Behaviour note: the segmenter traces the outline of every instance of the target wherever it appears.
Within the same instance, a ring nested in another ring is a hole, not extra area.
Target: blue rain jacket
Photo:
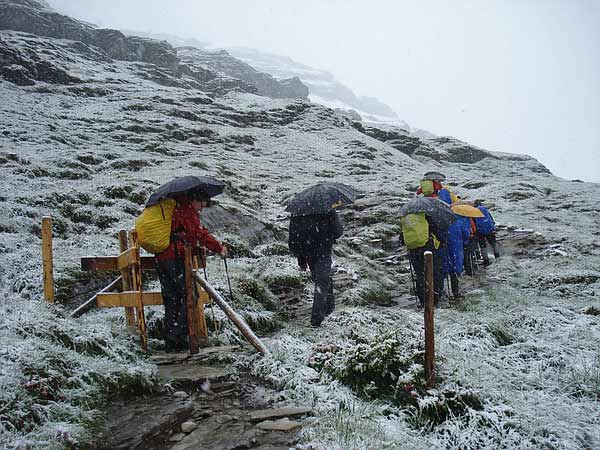
[[[464,247],[467,243],[471,234],[471,225],[469,217],[457,216],[457,219],[451,226],[449,230],[445,256],[444,261],[444,270],[445,274],[454,273],[461,274],[464,269]]]
[[[478,206],[478,208],[485,216],[480,218],[475,218],[475,222],[478,233],[484,234],[489,234],[495,231],[495,223],[488,209],[484,206]]]
[[[439,199],[443,201],[449,205],[452,203],[450,192],[446,189],[445,188],[440,190],[437,193]]]

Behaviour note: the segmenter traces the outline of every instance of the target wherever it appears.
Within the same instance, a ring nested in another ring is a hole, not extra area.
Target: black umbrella
[[[288,211],[293,216],[303,216],[321,214],[327,214],[336,208],[345,205],[352,204],[358,195],[358,191],[351,186],[340,183],[321,183],[312,186],[297,194],[286,208],[287,213]]]
[[[224,188],[224,183],[212,177],[206,176],[185,176],[176,178],[162,185],[151,195],[146,204],[147,207],[153,205],[166,198],[171,198],[179,194],[183,194],[193,190],[203,190],[209,197],[213,197],[223,192]]]
[[[419,196],[412,199],[400,209],[400,216],[402,217],[410,214],[425,213],[427,216],[439,230],[443,232],[448,230],[451,225],[456,219],[455,215],[449,205],[435,197],[427,197]]]
[[[445,175],[440,172],[434,171],[429,171],[424,174],[422,179],[425,180],[429,180],[436,181],[440,182],[445,180],[446,179]]]

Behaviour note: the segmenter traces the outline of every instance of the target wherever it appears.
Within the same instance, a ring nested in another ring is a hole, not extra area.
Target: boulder
[[[18,85],[23,86],[34,85],[35,81],[33,80],[31,72],[26,68],[20,65],[15,64],[11,64],[0,68],[0,74],[6,80]]]

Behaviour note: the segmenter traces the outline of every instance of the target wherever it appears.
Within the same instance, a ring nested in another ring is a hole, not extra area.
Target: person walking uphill
[[[202,246],[224,257],[228,255],[228,248],[215,239],[200,223],[199,214],[202,210],[210,205],[210,199],[204,191],[196,190],[175,197],[177,204],[173,213],[171,229],[171,242],[168,248],[156,256],[158,277],[160,282],[165,310],[165,350],[170,351],[187,349],[188,344],[187,340],[188,332],[185,281],[184,256],[184,248],[186,244],[196,247]]]
[[[320,325],[327,315],[333,312],[335,305],[331,276],[332,256],[332,248],[335,241],[342,236],[343,227],[336,212],[332,212],[325,215],[315,215],[291,217],[290,224],[288,245],[290,250],[298,259],[298,264],[301,270],[309,268],[315,284],[314,295],[311,317],[311,325],[316,327]]]
[[[335,304],[331,277],[332,253],[332,247],[336,240],[342,236],[343,228],[335,208],[352,203],[357,194],[356,190],[350,186],[340,183],[319,183],[297,194],[285,210],[291,213],[288,245],[291,253],[297,257],[299,267],[303,270],[310,269],[315,285],[314,295],[311,318],[311,325],[315,327],[319,326],[328,314],[334,311]]]
[[[424,174],[423,178],[419,181],[419,187],[416,192],[416,196],[422,195],[426,197],[436,197],[443,201],[449,205],[457,199],[453,199],[453,195],[447,187],[441,184],[445,179],[444,175],[438,172],[431,171]]]
[[[176,178],[160,186],[149,198],[143,213],[137,219],[135,225],[141,246],[147,251],[155,255],[158,276],[161,284],[163,301],[165,307],[164,334],[166,351],[186,350],[188,342],[184,252],[186,243],[195,247],[202,246],[225,257],[229,254],[227,248],[213,237],[200,223],[199,212],[210,205],[210,198],[223,192],[224,183],[209,176],[186,176]]]
[[[447,204],[435,198],[415,197],[400,209],[400,220],[402,231],[402,240],[408,251],[410,264],[415,273],[416,293],[421,307],[425,302],[425,263],[424,252],[429,251],[433,252],[434,301],[437,306],[443,295],[444,285],[444,273],[443,264],[445,257],[444,246],[447,240],[449,228],[456,219],[455,215]]]
[[[450,226],[444,264],[444,271],[450,278],[451,287],[454,298],[461,297],[459,285],[459,277],[464,269],[464,248],[467,244],[471,235],[471,220],[467,217],[457,216],[457,220]]]
[[[494,255],[496,259],[500,257],[499,249],[495,233],[496,227],[494,219],[488,209],[483,205],[481,200],[476,200],[473,205],[483,213],[484,217],[474,219],[476,228],[475,239],[480,246],[484,266],[489,266],[490,264],[489,256],[487,252],[486,240],[492,248]]]

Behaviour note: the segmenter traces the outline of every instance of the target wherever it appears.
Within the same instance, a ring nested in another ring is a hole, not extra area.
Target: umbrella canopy
[[[460,216],[476,218],[479,217],[484,217],[484,214],[477,208],[471,205],[465,204],[453,204],[451,207],[452,211]]]
[[[434,171],[429,171],[424,174],[422,179],[426,180],[439,181],[437,182],[445,181],[446,178],[445,175],[440,172]]]
[[[340,183],[321,183],[312,186],[297,194],[286,208],[287,213],[288,211],[293,216],[302,216],[323,214],[327,214],[336,208],[353,203],[359,192],[351,186]]]
[[[425,213],[430,221],[439,229],[442,231],[447,231],[451,225],[456,219],[455,215],[450,207],[444,202],[434,197],[427,197],[419,196],[412,199],[400,209],[400,216],[402,217],[410,214]]]
[[[162,185],[151,195],[146,204],[147,207],[153,205],[166,198],[171,198],[179,194],[184,194],[187,192],[194,190],[203,190],[209,197],[213,197],[223,192],[224,188],[224,183],[212,177],[206,176],[185,176],[176,178]]]

